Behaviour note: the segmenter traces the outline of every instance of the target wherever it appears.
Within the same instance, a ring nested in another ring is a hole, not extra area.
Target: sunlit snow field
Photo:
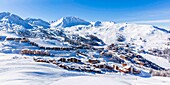
[[[169,77],[141,77],[128,74],[116,73],[101,74],[97,74],[82,72],[68,71],[58,67],[56,65],[45,63],[38,62],[38,63],[33,61],[32,57],[28,56],[24,56],[16,54],[6,54],[0,53],[0,85],[45,85],[90,85],[104,85],[106,84],[111,85],[115,84],[116,85],[168,85],[170,84],[170,80]]]

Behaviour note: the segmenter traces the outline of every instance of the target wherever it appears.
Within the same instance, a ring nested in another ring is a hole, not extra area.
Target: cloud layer
[[[170,23],[170,19],[164,19],[162,20],[147,20],[137,21],[133,21],[130,23]]]

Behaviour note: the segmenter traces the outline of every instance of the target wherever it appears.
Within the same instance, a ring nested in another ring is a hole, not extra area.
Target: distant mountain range
[[[34,36],[38,37],[49,36],[57,36],[52,33],[54,32],[58,32],[55,30],[57,30],[64,35],[70,38],[71,38],[75,39],[75,35],[76,35],[82,38],[87,39],[89,38],[89,34],[95,36],[101,40],[103,41],[97,44],[104,44],[104,43],[108,45],[112,43],[122,42],[129,43],[133,43],[137,45],[140,49],[158,48],[162,49],[163,48],[168,48],[167,43],[169,42],[170,36],[170,31],[165,29],[150,25],[129,24],[127,23],[118,23],[107,21],[109,22],[100,22],[102,21],[90,22],[86,21],[77,17],[64,17],[54,22],[50,23],[41,19],[35,19],[31,18],[23,19],[20,17],[14,14],[12,14],[8,12],[4,12],[0,13],[0,30],[13,31],[17,33],[18,35],[34,37]]]

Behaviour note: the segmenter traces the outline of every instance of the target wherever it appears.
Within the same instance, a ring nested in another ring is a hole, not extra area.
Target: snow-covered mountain
[[[4,13],[0,13],[0,26],[1,28],[5,28],[13,30],[13,29],[19,27],[17,28],[22,27],[28,29],[34,28],[30,25],[24,20],[20,17],[14,14],[12,14],[8,12],[2,12]]]
[[[101,26],[102,22],[100,21],[98,21],[94,23],[95,28],[96,27]]]
[[[129,43],[133,43],[137,45],[140,49],[147,48],[145,49],[153,48],[157,48],[161,49],[168,48],[170,47],[166,45],[168,42],[169,37],[170,39],[170,33],[165,29],[159,28],[155,26],[149,25],[130,24],[124,23],[105,22],[104,22],[95,22],[92,27],[90,26],[75,26],[71,27],[68,29],[62,29],[69,34],[77,34],[84,37],[88,34],[89,35],[94,35],[98,37],[98,38],[103,40],[104,42],[105,43],[109,45],[109,44],[114,43],[120,42]]]
[[[42,26],[40,27],[47,29],[45,28],[50,28],[50,23],[47,22],[41,19],[40,19],[26,18],[28,19],[24,20],[33,26]]]
[[[98,42],[99,45],[104,45],[104,43],[107,45],[114,43],[122,42],[127,43],[134,43],[138,48],[139,49],[146,49],[157,48],[161,49],[168,48],[170,47],[166,44],[169,42],[170,35],[170,31],[169,31],[165,29],[150,25],[129,24],[125,23],[105,22],[98,21],[96,22],[88,22],[84,20],[77,17],[64,17],[52,23],[49,23],[43,20],[39,19],[28,18],[26,19],[25,20],[18,16],[10,13],[8,12],[2,12],[4,13],[0,13],[0,25],[1,29],[14,30],[18,31],[16,33],[18,34],[32,37],[37,36],[47,37],[51,36],[55,37],[54,34],[56,29],[54,28],[61,28],[57,31],[60,31],[69,38],[73,38],[76,42],[77,38],[81,39],[83,43],[92,42],[92,41],[89,40],[89,36],[94,36],[101,40],[99,41],[101,42],[96,41],[94,42],[93,40],[93,45],[94,44]],[[38,29],[35,28],[43,28],[42,30]],[[36,29],[31,30],[30,28],[34,28]],[[68,27],[67,28],[69,29],[62,29],[64,28]],[[29,29],[30,31],[26,30]]]
[[[93,35],[97,37],[103,41],[103,43],[105,43],[108,45],[112,43],[122,42],[129,43],[133,43],[137,45],[138,47],[143,48],[149,49],[150,48],[160,48],[158,49],[168,48],[169,46],[165,45],[169,42],[168,41],[170,34],[168,30],[154,26],[150,25],[129,24],[125,23],[105,22],[98,21],[96,22],[88,22],[82,19],[75,17],[64,17],[60,19],[55,22],[51,23],[51,24],[47,22],[43,20],[39,19],[28,18],[25,20],[18,16],[10,13],[8,12],[2,12],[4,13],[0,13],[0,25],[1,29],[14,30],[21,29],[21,28],[25,30],[19,30],[20,33],[16,32],[19,34],[24,35],[24,32],[28,32],[26,34],[32,33],[32,34],[36,35],[47,36],[49,36],[44,33],[35,33],[43,30],[36,29],[38,30],[36,31],[35,29],[33,34],[33,31],[28,31],[25,29],[36,28],[42,28],[47,29],[45,28],[50,28],[50,25],[51,25],[51,28],[55,29],[56,28],[61,28],[60,30],[61,31],[69,37],[77,35],[81,36],[83,38],[88,39],[88,37],[86,36]],[[67,28],[66,27],[70,29],[61,29],[63,28]]]
[[[42,29],[50,28],[50,23],[47,22],[41,19],[37,19],[29,18],[25,19],[25,20],[18,16],[14,14],[12,14],[8,12],[4,12],[0,13],[0,28],[4,30],[11,31],[15,31],[23,29],[21,30],[27,30],[27,29],[29,30],[35,28],[33,29],[40,28],[44,28]]]
[[[64,27],[62,28],[69,27],[79,25],[90,25],[90,22],[88,22],[82,19],[75,17],[64,17],[51,24],[51,27]]]

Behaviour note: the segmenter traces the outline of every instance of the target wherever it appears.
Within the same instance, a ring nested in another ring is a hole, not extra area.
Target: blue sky
[[[0,12],[10,12],[20,16],[24,18],[30,17],[35,18],[40,18],[49,21],[56,20],[62,17],[69,16],[75,16],[79,17],[88,21],[98,21],[96,20],[105,21],[125,22],[134,23],[138,23],[151,24],[164,27],[170,28],[170,0],[0,0]]]

